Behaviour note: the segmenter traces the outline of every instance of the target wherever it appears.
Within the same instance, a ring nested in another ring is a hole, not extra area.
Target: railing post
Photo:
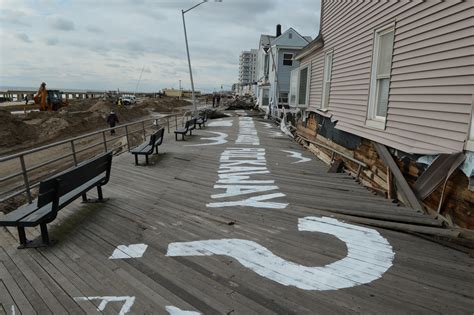
[[[23,155],[19,156],[20,160],[22,171],[24,181],[27,197],[28,203],[32,204],[32,198],[30,190],[28,176],[27,177],[27,172]]]
[[[142,125],[143,130],[144,142],[146,139],[146,134],[145,123],[143,120]]]
[[[129,136],[128,131],[128,127],[126,124],[125,129],[126,133],[127,147],[128,152],[130,152]]]
[[[73,140],[70,141],[72,153],[73,155],[74,165],[77,166],[78,162],[77,164],[77,159],[76,154],[74,142]]]
[[[170,132],[170,123],[169,116],[167,116],[167,130],[169,134]]]
[[[103,139],[104,149],[106,153],[107,151],[107,142],[106,138],[105,131],[102,132]]]

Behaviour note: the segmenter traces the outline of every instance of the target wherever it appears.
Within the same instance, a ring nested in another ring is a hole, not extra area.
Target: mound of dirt
[[[22,143],[29,140],[34,139],[37,137],[36,129],[26,124],[20,119],[9,112],[10,111],[0,110],[0,151],[3,151],[8,148]]]
[[[70,112],[89,111],[92,106],[97,102],[97,99],[70,99],[72,100],[68,100],[68,106],[61,109],[61,110]]]
[[[141,108],[147,108],[152,110],[152,111],[165,113],[174,112],[179,112],[184,107],[188,107],[193,104],[184,100],[180,100],[176,98],[168,97],[163,97],[161,98],[151,99],[147,99],[143,101],[137,106]]]

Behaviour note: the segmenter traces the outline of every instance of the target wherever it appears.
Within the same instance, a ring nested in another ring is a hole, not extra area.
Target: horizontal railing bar
[[[26,171],[29,172],[37,169],[50,164],[66,158],[69,157],[73,156],[73,154],[71,153],[52,160],[49,160],[45,162],[35,165],[30,168],[27,168]]]
[[[103,146],[103,141],[99,141],[101,142],[97,142],[91,145],[86,147],[79,150],[76,150],[76,155],[87,150],[100,145],[101,146]]]
[[[22,181],[21,184],[18,185],[14,187],[2,192],[1,195],[8,194],[14,192],[19,189],[22,188],[26,191],[26,187],[24,187],[24,183]]]
[[[21,170],[20,172],[12,174],[13,175],[9,175],[2,178],[0,178],[0,183],[7,180],[15,177],[18,176],[22,175],[22,174]]]
[[[21,190],[12,194],[7,196],[0,199],[0,203],[2,203],[10,199],[22,194],[26,192],[26,188],[25,188]],[[26,200],[25,203],[27,203]]]
[[[0,203],[5,201],[9,199],[17,196],[23,193],[27,192],[27,189],[25,188],[8,196],[4,198],[0,199]],[[38,182],[34,184],[29,186],[30,189],[34,188],[38,186],[39,186],[41,181],[38,181]]]

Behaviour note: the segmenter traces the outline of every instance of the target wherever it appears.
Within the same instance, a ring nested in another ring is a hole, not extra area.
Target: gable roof
[[[306,44],[307,44],[311,41],[311,37],[307,36],[303,36],[299,34],[296,30],[291,27],[288,29],[279,36],[275,38],[271,41],[271,45],[279,44],[278,43],[278,41],[282,39],[287,37],[287,33],[291,32],[295,34]]]
[[[276,36],[269,35],[263,34],[260,37],[259,46],[265,46],[270,45],[271,42]]]

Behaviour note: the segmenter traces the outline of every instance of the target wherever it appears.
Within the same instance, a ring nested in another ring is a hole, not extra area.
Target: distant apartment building
[[[239,58],[239,82],[240,86],[251,85],[255,80],[255,75],[257,55],[257,49],[252,49],[249,51],[242,51]]]

